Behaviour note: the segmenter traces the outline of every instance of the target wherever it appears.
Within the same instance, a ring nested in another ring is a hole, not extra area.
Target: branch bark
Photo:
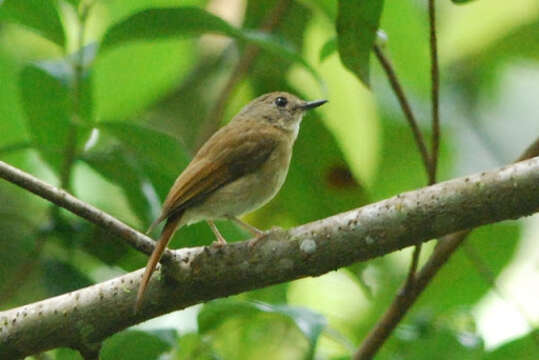
[[[373,357],[390,335],[423,291],[440,268],[444,265],[463,242],[471,230],[443,236],[428,261],[417,275],[411,287],[407,281],[401,289],[396,297],[383,315],[362,342],[358,350],[354,356],[354,360],[361,360],[372,359]],[[539,156],[539,137],[524,152],[516,161],[518,162]]]
[[[143,269],[122,276],[84,289],[0,313],[0,358],[17,358],[61,346],[90,349],[106,337],[127,327],[156,316],[205,301],[308,276],[316,276],[352,263],[366,260],[443,235],[499,221],[529,215],[539,210],[539,157],[503,168],[449,181],[415,191],[402,194],[386,200],[285,231],[273,231],[262,240],[234,243],[221,248],[209,247],[188,248],[170,252],[174,255],[164,260],[166,276],[153,276],[147,294],[149,300],[136,315],[132,310]],[[416,282],[418,287],[424,286],[420,274]],[[441,256],[451,252],[441,251]],[[430,261],[437,261],[434,256]]]

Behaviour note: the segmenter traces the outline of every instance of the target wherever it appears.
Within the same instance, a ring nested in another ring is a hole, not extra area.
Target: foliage
[[[388,41],[380,47],[390,59],[406,91],[428,143],[430,136],[427,125],[429,93],[428,28],[425,6],[413,1],[285,1],[284,11],[274,11],[283,0],[247,1],[231,11],[217,1],[141,0],[127,2],[94,0],[0,0],[0,159],[73,192],[77,196],[143,231],[155,218],[171,184],[185,166],[208,129],[220,124],[208,124],[216,100],[248,45],[261,48],[230,95],[220,122],[226,121],[253,97],[272,90],[291,91],[308,100],[327,96],[330,103],[305,117],[286,184],[272,203],[246,217],[249,222],[262,228],[295,226],[425,185],[425,172],[413,138],[380,67],[371,55],[378,29],[387,33]],[[393,298],[404,277],[408,255],[396,254],[314,279],[298,280],[199,306],[195,329],[179,323],[162,325],[158,318],[153,325],[160,330],[130,329],[114,335],[102,343],[102,359],[208,359],[295,358],[348,359]],[[521,1],[517,7],[534,6],[535,11],[505,14],[506,4],[455,0],[439,6],[439,28],[443,123],[439,178],[447,179],[511,160],[539,134],[534,94],[538,94],[539,10],[532,2]],[[0,181],[0,246],[0,307],[6,309],[79,288],[145,265],[146,258],[107,233],[10,185]],[[441,271],[378,355],[380,359],[431,358],[434,352],[444,359],[529,359],[538,352],[536,332],[531,331],[494,350],[485,345],[487,335],[477,330],[477,310],[484,298],[500,291],[493,283],[511,265],[525,239],[520,223],[500,224],[476,231]],[[206,224],[198,224],[179,230],[171,247],[209,244],[214,240]],[[226,238],[234,242],[248,236],[229,221],[219,224]],[[55,359],[79,359],[79,353],[68,349],[58,349],[48,354]],[[513,85],[531,77],[529,88]],[[482,21],[486,7],[494,20]],[[487,30],[475,32],[478,22]],[[273,22],[271,34],[264,30]]]

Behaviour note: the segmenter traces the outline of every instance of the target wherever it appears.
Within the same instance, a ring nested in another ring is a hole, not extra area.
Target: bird
[[[257,238],[263,236],[264,232],[240,220],[238,216],[256,210],[271,200],[281,188],[285,180],[291,160],[293,146],[298,134],[301,121],[305,112],[324,104],[328,100],[305,101],[290,93],[279,91],[259,96],[242,108],[238,114],[227,124],[214,133],[200,148],[191,161],[174,182],[163,204],[160,216],[152,223],[147,233],[160,223],[165,222],[164,226],[148,261],[139,286],[135,306],[135,312],[139,311],[149,280],[170,240],[179,227],[205,220],[216,237],[215,246],[222,246],[227,243],[216,226],[213,220],[224,219],[232,220],[249,231]]]

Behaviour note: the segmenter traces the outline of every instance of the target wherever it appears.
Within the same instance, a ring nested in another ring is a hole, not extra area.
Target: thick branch
[[[441,267],[446,263],[456,249],[462,244],[469,232],[470,231],[463,231],[458,233],[447,235],[440,240],[436,249],[418,275],[414,279],[413,286],[409,286],[408,282],[402,287],[397,296],[381,318],[365,338],[354,356],[355,360],[371,359],[387,339],[410,308],[418,297],[424,290],[428,284]],[[529,159],[539,155],[539,137],[532,143],[517,160],[517,162]]]
[[[295,228],[288,231],[275,231],[257,243],[245,242],[231,244],[221,248],[203,247],[174,251],[174,256],[166,261],[167,277],[154,276],[150,282],[147,301],[139,313],[134,314],[132,309],[142,270],[71,293],[0,313],[0,358],[16,358],[60,346],[69,346],[77,348],[90,348],[104,338],[129,326],[159,315],[205,301],[308,276],[316,276],[358,261],[364,261],[432,238],[494,222],[529,215],[539,210],[539,157],[493,171],[445,182]],[[417,287],[423,286],[420,274]]]

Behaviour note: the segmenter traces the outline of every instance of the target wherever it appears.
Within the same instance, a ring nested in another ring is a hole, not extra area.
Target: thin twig
[[[434,0],[429,0],[428,4],[429,12],[430,44],[431,66],[431,91],[432,113],[432,147],[430,157],[430,163],[427,169],[429,181],[428,182],[429,185],[436,183],[437,166],[439,154],[440,132],[439,107],[439,70],[437,52],[435,8]],[[408,286],[413,286],[414,279],[418,264],[421,251],[422,244],[420,243],[414,247],[411,264],[406,282]]]
[[[406,282],[392,303],[378,322],[362,342],[359,349],[354,356],[354,360],[370,360],[384,343],[413,304],[417,298],[422,292],[436,273],[447,261],[454,251],[458,248],[469,232],[469,230],[449,235],[441,239],[427,262],[416,276],[412,287]],[[539,156],[539,137],[517,160],[517,162]]]
[[[374,52],[381,65],[384,70],[392,88],[398,100],[407,121],[411,129],[422,159],[425,169],[429,170],[430,162],[425,140],[420,130],[407,98],[390,61],[384,54],[382,49],[378,45],[374,45]]]
[[[428,3],[429,21],[430,27],[430,46],[431,68],[431,80],[432,122],[432,138],[431,161],[429,185],[436,183],[436,176],[437,164],[439,155],[440,135],[439,101],[439,71],[437,51],[436,23],[435,12],[435,0],[429,0]]]
[[[354,356],[354,360],[369,360],[373,358],[376,353],[409,309],[431,280],[450,257],[466,237],[469,231],[463,231],[446,236],[439,240],[439,244],[427,262],[416,276],[413,288],[407,288],[407,282],[401,289],[399,294],[375,326],[363,341],[359,349]]]
[[[248,72],[250,67],[260,52],[260,48],[252,44],[247,44],[239,61],[229,77],[227,82],[218,97],[213,107],[203,123],[196,144],[195,144],[198,149],[218,128],[223,116],[226,105],[230,97],[237,86],[244,78]],[[278,25],[287,9],[290,8],[291,0],[281,0],[264,19],[260,28],[261,31],[270,32]]]
[[[143,234],[138,232],[122,222],[98,209],[76,198],[65,191],[48,184],[18,169],[0,161],[0,177],[5,179],[59,206],[64,208],[126,240],[132,247],[149,255],[153,251],[154,243],[151,239]]]

